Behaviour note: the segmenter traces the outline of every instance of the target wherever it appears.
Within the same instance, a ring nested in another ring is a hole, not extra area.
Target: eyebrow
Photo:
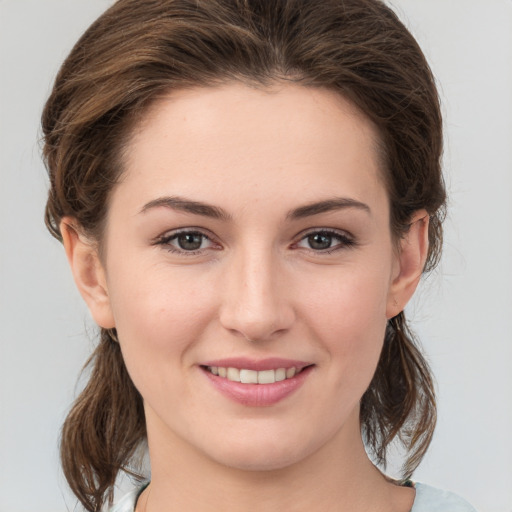
[[[326,200],[312,203],[302,206],[291,211],[287,215],[287,219],[296,220],[323,213],[344,209],[358,209],[371,214],[371,209],[367,204],[351,198],[334,198]]]
[[[161,207],[166,207],[171,209],[221,220],[230,220],[231,216],[223,209],[212,205],[175,196],[171,196],[167,197],[162,197],[151,201],[144,205],[140,213],[144,213],[151,209]]]
[[[227,221],[232,219],[231,215],[221,208],[213,205],[176,196],[168,196],[155,199],[145,204],[139,213],[144,213],[154,208],[164,207],[192,214],[208,217],[215,219]],[[352,208],[361,210],[371,214],[370,207],[366,204],[351,198],[335,198],[311,203],[292,210],[287,213],[286,218],[290,220],[296,220],[332,211]]]

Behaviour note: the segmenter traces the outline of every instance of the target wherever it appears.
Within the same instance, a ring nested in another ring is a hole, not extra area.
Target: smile
[[[271,369],[259,371],[247,369],[230,367],[207,366],[206,370],[212,374],[226,379],[233,382],[239,382],[243,384],[272,384],[292,378],[302,370],[301,368],[298,369],[294,367],[286,368]]]
[[[298,391],[312,372],[316,365],[302,361],[294,361],[289,359],[273,358],[258,361],[246,358],[232,358],[205,362],[199,366],[209,382],[216,390],[229,399],[244,406],[255,407],[271,406],[280,402],[290,395]]]

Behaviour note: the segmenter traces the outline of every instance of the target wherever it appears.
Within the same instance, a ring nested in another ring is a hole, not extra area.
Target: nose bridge
[[[238,251],[234,254],[227,270],[221,315],[221,322],[227,329],[253,341],[264,340],[289,328],[293,320],[293,309],[288,299],[284,275],[278,258],[272,249],[262,245],[252,244]]]

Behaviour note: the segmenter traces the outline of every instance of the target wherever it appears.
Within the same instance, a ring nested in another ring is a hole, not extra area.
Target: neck
[[[414,496],[414,490],[397,487],[386,480],[368,459],[360,436],[359,419],[356,414],[330,441],[312,454],[299,461],[282,468],[255,471],[230,467],[211,459],[180,440],[166,435],[164,440],[157,429],[148,428],[148,439],[152,471],[151,494],[145,512],[167,512],[182,510],[201,512],[214,509],[235,512],[268,512],[282,509],[296,512],[315,511],[357,512],[369,510],[383,512],[392,511],[405,512],[410,510]]]

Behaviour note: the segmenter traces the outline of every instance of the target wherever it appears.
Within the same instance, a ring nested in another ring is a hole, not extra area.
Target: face
[[[340,446],[359,435],[359,402],[374,373],[383,342],[387,319],[400,311],[411,292],[405,285],[408,266],[401,260],[389,229],[389,206],[375,150],[377,135],[371,124],[339,96],[329,91],[280,84],[268,89],[254,89],[239,83],[215,88],[177,91],[155,104],[133,136],[126,155],[124,176],[113,192],[106,227],[103,259],[95,268],[98,283],[86,298],[94,316],[102,327],[116,327],[128,370],[144,400],[149,440],[176,452],[189,450],[212,461],[236,468],[273,469],[297,463],[327,446]]]

